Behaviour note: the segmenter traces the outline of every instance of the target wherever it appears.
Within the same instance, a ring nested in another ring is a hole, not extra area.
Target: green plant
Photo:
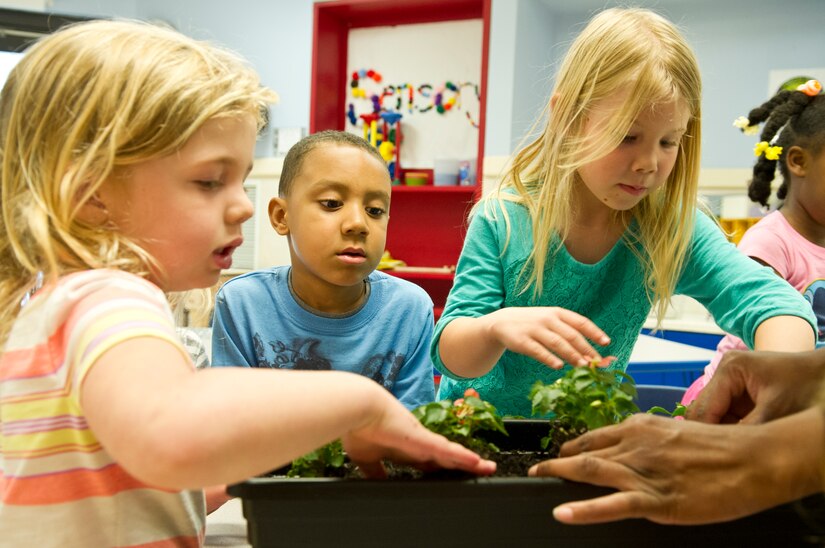
[[[649,414],[661,414],[666,415],[672,417],[684,417],[687,407],[680,403],[677,402],[673,411],[669,411],[661,406],[655,406],[651,408],[646,412]]]
[[[473,389],[467,389],[464,393],[464,397],[454,401],[444,400],[428,403],[417,408],[412,411],[422,424],[430,430],[473,450],[486,454],[496,453],[500,450],[494,444],[474,436],[478,431],[485,430],[497,431],[503,434],[507,434],[501,417],[493,405],[481,399],[478,393]]]
[[[341,441],[335,440],[293,461],[291,466],[287,474],[288,477],[322,477],[329,476],[331,471],[341,469],[344,465],[346,460]]]
[[[604,369],[593,365],[572,368],[561,378],[550,384],[537,381],[531,389],[530,396],[534,415],[554,415],[564,426],[566,435],[572,436],[603,426],[620,422],[631,414],[640,411],[634,401],[636,394],[635,381],[626,373]],[[542,440],[542,446],[546,448],[552,440],[548,437]]]

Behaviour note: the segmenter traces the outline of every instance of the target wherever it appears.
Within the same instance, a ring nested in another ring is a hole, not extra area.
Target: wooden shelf
[[[382,271],[388,274],[392,275],[396,277],[408,280],[444,280],[452,282],[454,278],[454,272],[447,272],[425,271],[388,269]]]
[[[416,193],[453,193],[473,195],[479,189],[479,185],[463,186],[439,186],[431,185],[417,186],[395,185],[391,187],[393,193],[405,193],[409,192]]]

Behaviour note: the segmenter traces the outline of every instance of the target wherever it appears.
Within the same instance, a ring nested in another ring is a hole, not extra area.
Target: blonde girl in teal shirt
[[[471,385],[504,414],[530,416],[529,388],[536,380],[551,381],[563,375],[562,367],[581,365],[607,354],[618,357],[609,367],[624,370],[643,323],[653,306],[661,319],[672,294],[691,295],[707,307],[723,330],[739,334],[753,349],[797,351],[814,349],[814,317],[803,298],[768,270],[739,254],[707,216],[696,211],[701,125],[701,81],[695,55],[674,25],[651,11],[640,9],[609,9],[595,16],[573,43],[558,73],[543,133],[517,153],[500,187],[476,207],[457,268],[455,283],[434,334],[431,352],[434,364],[443,374],[438,398],[456,398]]]

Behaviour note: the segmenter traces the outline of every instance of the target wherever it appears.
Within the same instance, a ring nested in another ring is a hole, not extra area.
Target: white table
[[[672,363],[708,363],[714,355],[716,351],[681,343],[666,340],[652,336],[641,334],[638,339],[629,360],[629,364]]]
[[[206,532],[205,547],[217,547],[250,548],[247,539],[247,524],[242,512],[242,502],[240,498],[235,498],[227,502],[217,510],[207,516],[206,521]]]

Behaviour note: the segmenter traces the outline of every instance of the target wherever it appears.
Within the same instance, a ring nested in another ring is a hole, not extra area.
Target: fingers
[[[634,470],[616,461],[606,459],[590,454],[583,454],[574,457],[545,460],[535,465],[528,470],[528,476],[544,476],[557,477],[573,481],[622,490],[629,490],[634,488],[640,480]]]
[[[431,451],[424,452],[425,457],[417,460],[423,462],[431,461],[442,467],[452,469],[459,469],[480,475],[488,475],[493,473],[496,468],[496,463],[489,460],[483,459],[477,454],[457,443],[453,442],[449,442],[439,436],[432,434],[438,438],[436,447]]]
[[[517,346],[511,347],[511,350],[518,352],[536,360],[543,364],[555,369],[561,369],[565,362],[548,349],[547,343],[541,343],[534,340],[530,340],[525,342],[523,346],[519,347]],[[566,355],[553,349],[563,357]],[[568,361],[580,358],[572,358],[567,357]]]
[[[554,518],[560,522],[568,524],[593,524],[631,518],[647,518],[657,522],[660,512],[654,497],[644,493],[632,491],[628,492],[621,492],[585,501],[566,503],[554,508],[553,513]]]
[[[687,409],[685,413],[685,419],[692,420],[712,424],[716,424],[723,423],[725,418],[729,413],[730,399],[724,399],[720,396],[718,399],[702,398],[702,393]]]
[[[601,345],[606,345],[610,343],[610,337],[594,323],[586,317],[567,309],[558,309],[560,319],[566,324],[573,328],[576,333],[580,333],[587,338],[596,342]],[[586,341],[581,340],[582,346],[577,346],[580,350],[584,351],[593,350]]]
[[[345,449],[352,460],[368,477],[383,478],[386,473],[380,462],[385,459],[400,463],[423,467],[437,467],[462,470],[478,475],[490,475],[496,470],[496,462],[483,459],[477,454],[457,443],[448,440],[427,430],[416,422],[403,436],[391,437],[391,433],[385,431],[383,436],[357,440],[350,437],[345,438]]]
[[[737,351],[729,351],[722,359],[714,375],[687,410],[686,419],[712,424],[726,424],[739,422],[739,420],[752,414],[755,410],[756,402],[760,400],[761,387],[759,383],[748,382],[757,364],[747,361],[753,357],[746,353]],[[754,422],[761,412],[750,418]]]
[[[530,325],[530,331],[525,333],[521,345],[516,344],[513,349],[533,358],[555,369],[562,367],[565,362],[575,366],[589,365],[593,359],[600,360],[602,356],[588,343],[588,338],[602,345],[609,344],[610,340],[606,334],[587,318],[569,310],[558,308],[549,308],[543,313],[540,321]]]
[[[723,423],[733,412],[732,407],[736,398],[742,399],[742,395],[746,395],[746,383],[739,370],[730,365],[736,363],[735,359],[737,354],[735,351],[730,351],[722,359],[715,373],[688,408],[685,415],[687,419],[713,424]]]
[[[387,476],[386,470],[381,461],[372,461],[354,462],[363,473],[366,478],[375,479],[385,479]]]
[[[574,456],[585,452],[598,450],[617,445],[622,441],[623,437],[622,431],[627,428],[626,421],[623,423],[605,427],[590,431],[572,440],[565,442],[560,449],[559,457],[565,457]]]

